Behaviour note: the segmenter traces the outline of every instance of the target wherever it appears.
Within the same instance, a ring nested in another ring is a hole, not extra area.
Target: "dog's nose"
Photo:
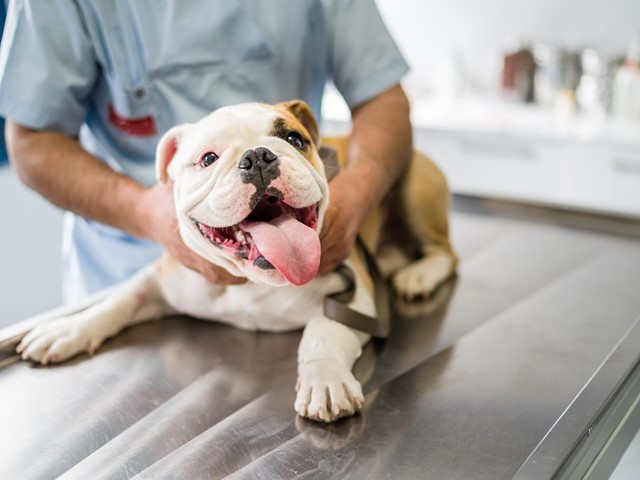
[[[238,166],[238,168],[246,170],[250,170],[257,166],[263,166],[260,164],[269,164],[275,161],[278,157],[272,152],[268,149],[264,147],[259,147],[254,150],[249,150],[244,153]]]
[[[278,156],[265,147],[259,147],[255,149],[246,151],[242,156],[238,164],[243,180],[247,183],[254,183],[259,182],[267,184],[279,175],[278,162]]]

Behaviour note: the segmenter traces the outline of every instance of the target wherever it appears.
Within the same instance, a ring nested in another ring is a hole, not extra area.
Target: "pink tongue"
[[[243,222],[241,226],[243,230],[250,233],[260,253],[291,283],[298,286],[307,283],[315,277],[319,266],[320,258],[320,243],[318,235],[315,230],[298,221],[292,215],[283,215],[268,222]]]

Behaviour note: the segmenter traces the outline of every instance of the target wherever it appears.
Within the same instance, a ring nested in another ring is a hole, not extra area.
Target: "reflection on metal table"
[[[590,226],[589,217],[558,217],[552,212],[538,213],[536,222],[526,218],[527,208],[515,211],[519,219],[489,203],[458,197],[452,217],[453,241],[462,258],[458,277],[441,288],[430,302],[416,305],[397,305],[389,340],[369,344],[356,366],[357,376],[365,382],[366,404],[358,416],[327,426],[297,418],[293,409],[296,355],[300,333],[258,334],[187,318],[172,318],[131,328],[106,343],[94,357],[81,356],[55,367],[35,367],[17,360],[10,349],[25,322],[0,331],[2,352],[0,374],[0,477],[9,479],[164,478],[384,478],[489,479],[600,478],[609,473],[640,421],[638,410],[640,342],[640,263],[639,224],[630,221],[619,228],[629,235],[599,233],[566,225]]]

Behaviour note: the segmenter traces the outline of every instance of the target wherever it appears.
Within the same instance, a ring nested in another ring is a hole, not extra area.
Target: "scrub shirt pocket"
[[[174,8],[154,8],[152,1],[146,8],[137,2],[116,2],[117,20],[113,26],[113,44],[118,46],[113,52],[112,72],[107,72],[107,82],[113,104],[109,113],[110,123],[130,134],[140,137],[159,135],[177,123],[194,120],[223,104],[246,101],[245,97],[238,99],[236,92],[254,91],[257,98],[261,96],[261,77],[274,67],[274,56],[265,36],[247,3],[243,1],[214,0],[207,2],[174,2]]]

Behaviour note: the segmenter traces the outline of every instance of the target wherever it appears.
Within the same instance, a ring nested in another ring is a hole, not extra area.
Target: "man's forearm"
[[[9,153],[16,171],[23,182],[59,207],[75,213],[121,229],[139,237],[146,237],[147,233],[144,224],[141,220],[139,203],[145,188],[133,180],[114,171],[105,164],[84,150],[76,140],[61,133],[48,131],[35,131],[21,126],[11,121],[7,121],[6,134]]]
[[[363,219],[370,210],[380,202],[407,167],[412,150],[412,132],[409,113],[410,106],[402,87],[398,86],[389,90],[372,100],[354,109],[352,116],[353,122],[348,154],[348,162],[342,176],[343,187],[355,191],[362,200],[358,202],[359,212]]]

